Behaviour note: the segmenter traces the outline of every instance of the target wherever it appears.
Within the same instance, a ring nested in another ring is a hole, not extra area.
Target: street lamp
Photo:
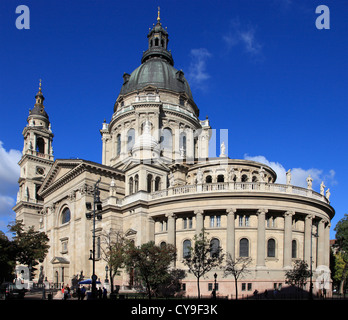
[[[309,299],[312,300],[313,298],[313,284],[312,275],[313,277],[312,270],[312,266],[313,262],[312,251],[313,251],[312,246],[312,237],[318,237],[318,236],[317,232],[313,233],[313,225],[311,228],[311,233],[310,240],[311,238],[310,245],[310,282]]]
[[[92,298],[96,298],[96,283],[97,277],[95,274],[95,223],[96,217],[98,220],[102,220],[102,216],[100,212],[102,209],[102,204],[100,198],[99,184],[101,180],[101,178],[99,178],[94,187],[93,208],[93,212],[87,212],[86,214],[86,218],[90,221],[93,217],[93,248],[90,252],[90,256],[89,260],[92,260],[93,264],[92,281]],[[90,202],[86,202],[86,209],[88,210],[92,210],[92,206]]]
[[[105,283],[108,283],[109,282],[108,277],[108,265],[106,265],[105,270],[106,274]]]
[[[216,279],[217,281],[217,275],[215,272],[214,277],[214,289],[213,293],[214,291],[213,298],[215,299],[216,298],[217,284]]]

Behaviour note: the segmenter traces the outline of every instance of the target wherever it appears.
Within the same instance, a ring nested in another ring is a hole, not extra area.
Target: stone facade
[[[49,281],[58,285],[69,283],[73,276],[82,273],[88,278],[92,273],[92,264],[89,259],[92,246],[92,222],[86,218],[86,202],[92,202],[95,183],[99,178],[100,197],[102,201],[102,220],[96,222],[96,275],[104,281],[106,262],[101,258],[99,249],[101,233],[110,230],[119,230],[138,245],[151,240],[157,244],[172,243],[177,247],[177,260],[173,267],[185,269],[183,262],[184,248],[204,227],[210,239],[216,239],[223,250],[234,258],[246,256],[252,259],[248,275],[239,281],[241,295],[251,295],[256,288],[259,292],[285,285],[285,271],[291,267],[294,260],[305,260],[309,265],[312,254],[313,270],[320,266],[329,266],[329,240],[330,221],[334,215],[334,210],[330,205],[329,194],[312,190],[310,180],[306,189],[292,186],[289,171],[287,184],[277,184],[275,172],[270,167],[258,162],[228,158],[222,145],[220,157],[209,158],[208,153],[211,130],[209,119],[199,120],[199,110],[194,102],[183,72],[174,69],[171,54],[167,49],[168,35],[159,21],[149,33],[149,49],[144,53],[141,66],[131,74],[125,74],[123,86],[114,106],[114,112],[109,123],[104,122],[100,131],[102,139],[102,164],[81,160],[62,159],[53,161],[52,134],[48,117],[44,110],[41,86],[36,97],[36,104],[28,118],[28,124],[23,131],[24,141],[23,157],[20,161],[21,173],[17,203],[14,208],[18,219],[23,219],[26,225],[33,225],[39,230],[46,232],[50,240],[48,256],[42,264],[45,275]],[[232,278],[223,278],[222,271],[218,268],[201,280],[201,294],[206,295],[211,293],[212,274],[217,273],[219,286],[218,295],[234,295],[234,282]],[[196,280],[189,272],[184,282],[187,295],[196,295]],[[122,271],[114,280],[123,288],[129,287],[130,278],[126,271]]]

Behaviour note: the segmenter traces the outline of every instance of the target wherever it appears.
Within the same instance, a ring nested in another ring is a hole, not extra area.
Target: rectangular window
[[[187,218],[183,218],[183,229],[187,229]]]
[[[185,291],[186,291],[186,283],[182,283],[182,290]]]
[[[252,283],[248,283],[247,285],[248,291],[251,291],[252,289]]]
[[[215,283],[208,283],[208,291],[212,291],[214,289]],[[219,283],[216,283],[216,291],[220,290],[219,289]]]
[[[245,226],[248,227],[249,225],[249,216],[245,216]]]
[[[246,283],[242,283],[242,291],[245,291],[246,289]]]
[[[188,218],[189,222],[189,228],[192,229],[192,217]]]
[[[221,216],[216,216],[216,227],[221,227]]]
[[[215,216],[210,216],[210,227],[214,227],[215,225]]]
[[[239,227],[242,227],[243,225],[243,216],[241,215],[239,215]]]

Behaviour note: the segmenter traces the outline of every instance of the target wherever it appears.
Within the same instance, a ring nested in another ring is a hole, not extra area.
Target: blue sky
[[[0,5],[0,101],[1,118],[0,133],[0,230],[7,231],[6,225],[15,218],[11,208],[14,204],[17,190],[18,170],[17,162],[23,147],[22,132],[41,78],[46,110],[49,115],[54,135],[54,158],[79,158],[101,162],[102,143],[99,131],[105,118],[108,123],[123,81],[122,76],[124,72],[130,73],[139,66],[142,52],[147,49],[147,32],[157,18],[157,6],[161,6],[161,21],[168,29],[171,49],[176,69],[183,70],[190,84],[202,121],[208,115],[213,129],[228,129],[228,154],[230,158],[259,160],[274,167],[279,174],[279,183],[283,182],[285,171],[291,168],[294,173],[294,184],[305,186],[305,179],[309,173],[314,178],[313,187],[317,192],[322,179],[331,192],[331,203],[337,212],[332,222],[331,239],[335,234],[333,228],[347,211],[348,172],[347,130],[348,80],[348,0],[266,0],[262,1],[240,0],[231,1],[181,0],[152,1],[70,0],[1,0]],[[330,10],[330,30],[317,30],[315,23],[318,16],[315,12],[317,5],[327,5]],[[27,5],[30,10],[30,30],[17,30],[15,23],[18,16],[15,12],[18,5]]]

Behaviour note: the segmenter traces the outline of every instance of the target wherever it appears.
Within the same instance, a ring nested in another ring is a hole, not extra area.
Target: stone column
[[[197,237],[202,231],[203,227],[203,210],[195,210],[194,213],[196,217],[196,233]]]
[[[155,222],[152,217],[148,217],[148,241],[155,241]]]
[[[176,224],[175,218],[175,214],[171,212],[171,213],[166,214],[167,220],[168,218],[167,225],[167,241],[169,244],[173,244],[175,247],[175,231],[176,233],[175,226],[175,222]]]
[[[295,213],[292,211],[286,211],[284,215],[284,234],[283,255],[283,268],[287,268],[291,267],[292,255],[292,217]]]
[[[330,229],[331,225],[330,222],[328,222],[325,228],[325,235],[324,252],[324,265],[328,266],[329,268],[330,262]]]
[[[236,209],[234,208],[230,208],[226,210],[227,221],[226,236],[226,252],[230,254],[232,259],[236,258],[235,257],[235,217]]]
[[[324,233],[325,227],[325,220],[321,219],[319,222],[318,227],[318,249],[317,266],[324,265],[324,261],[325,247],[325,231]]]
[[[265,216],[268,211],[267,209],[260,209],[257,211],[258,219],[257,240],[257,254],[256,267],[259,268],[265,268]]]
[[[307,215],[305,219],[304,241],[304,261],[310,266],[311,261],[310,263],[311,247],[312,227],[312,223],[314,216],[312,215]]]

